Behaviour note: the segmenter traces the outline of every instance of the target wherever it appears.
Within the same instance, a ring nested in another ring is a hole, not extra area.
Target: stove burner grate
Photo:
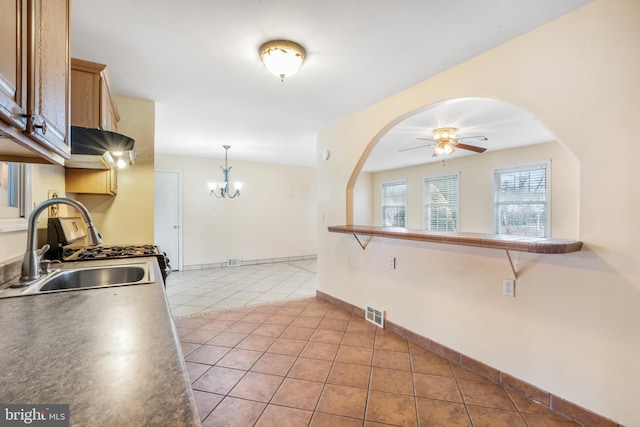
[[[72,248],[65,248],[65,255],[68,256],[75,253],[74,259],[79,260],[93,259],[116,258],[150,255],[156,255],[160,253],[158,247],[153,245],[128,245],[124,246],[104,246],[86,247],[79,250]]]

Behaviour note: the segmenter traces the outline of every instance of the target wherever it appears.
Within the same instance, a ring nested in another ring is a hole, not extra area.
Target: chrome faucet
[[[25,286],[30,282],[40,279],[39,263],[42,257],[50,247],[49,244],[45,244],[41,249],[37,250],[37,220],[42,211],[52,205],[59,204],[67,204],[77,209],[80,213],[87,226],[88,245],[93,246],[102,243],[101,237],[93,225],[92,219],[87,209],[80,202],[66,198],[53,198],[44,201],[37,205],[30,214],[28,221],[27,246],[23,261],[20,282]]]

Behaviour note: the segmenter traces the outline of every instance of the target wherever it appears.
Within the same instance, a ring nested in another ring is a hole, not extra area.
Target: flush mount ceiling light
[[[301,45],[295,42],[286,40],[273,40],[262,44],[259,49],[260,58],[269,72],[277,76],[283,81],[285,77],[289,77],[296,73],[301,67],[306,56],[306,51]]]
[[[227,153],[230,146],[228,145],[222,145],[225,150],[225,164],[224,168],[220,166],[223,172],[223,182],[209,182],[208,185],[210,192],[210,194],[219,198],[234,198],[240,195],[240,191],[242,188],[243,184],[240,182],[229,183],[229,179],[230,171],[231,167],[228,167],[227,162]],[[235,191],[231,193],[231,187],[232,185]]]

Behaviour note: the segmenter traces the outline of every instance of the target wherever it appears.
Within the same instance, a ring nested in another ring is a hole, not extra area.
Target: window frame
[[[492,229],[495,234],[501,234],[515,236],[520,236],[517,234],[498,233],[498,195],[496,189],[496,173],[502,173],[537,170],[540,169],[545,169],[545,223],[544,236],[522,236],[525,237],[535,237],[550,238],[552,226],[551,221],[551,201],[552,187],[551,170],[552,160],[543,160],[543,161],[520,164],[496,167],[492,168]]]
[[[433,175],[423,177],[423,190],[422,188],[423,200],[422,208],[423,218],[422,225],[424,230],[431,232],[439,232],[445,230],[432,230],[430,227],[430,222],[428,218],[429,211],[428,208],[431,203],[428,203],[429,199],[427,192],[428,181],[439,180],[446,178],[451,179],[455,177],[456,183],[456,191],[457,201],[455,206],[456,210],[455,223],[455,230],[452,231],[457,233],[460,229],[460,179],[461,173],[459,172],[445,174]]]
[[[407,206],[408,198],[407,179],[401,179],[397,180],[387,181],[381,183],[381,218],[380,222],[383,227],[397,227],[406,228],[407,224]],[[404,203],[403,207],[404,211],[404,226],[385,225],[385,207],[388,205],[385,205],[385,187],[393,185],[404,185]]]
[[[22,163],[14,163],[19,165],[18,202],[18,217],[8,217],[0,218],[0,233],[4,233],[27,230],[28,226],[28,218],[32,210],[32,167],[30,164]]]

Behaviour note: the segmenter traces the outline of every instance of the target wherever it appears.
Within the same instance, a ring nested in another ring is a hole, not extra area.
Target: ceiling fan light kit
[[[450,154],[454,152],[454,146],[457,145],[456,134],[456,129],[448,127],[446,128],[438,128],[433,131],[433,137],[437,144],[434,150],[434,155],[439,156],[447,154]]]
[[[262,44],[259,49],[259,54],[262,61],[268,71],[283,80],[287,77],[291,76],[298,72],[304,62],[306,55],[306,51],[303,46],[295,42],[287,40],[272,40]]]
[[[453,128],[447,127],[445,128],[439,128],[434,130],[433,133],[433,137],[436,142],[454,140],[455,142],[456,134],[456,128]]]
[[[454,149],[450,142],[448,141],[443,141],[439,142],[433,152],[437,155],[451,154],[454,150]]]

